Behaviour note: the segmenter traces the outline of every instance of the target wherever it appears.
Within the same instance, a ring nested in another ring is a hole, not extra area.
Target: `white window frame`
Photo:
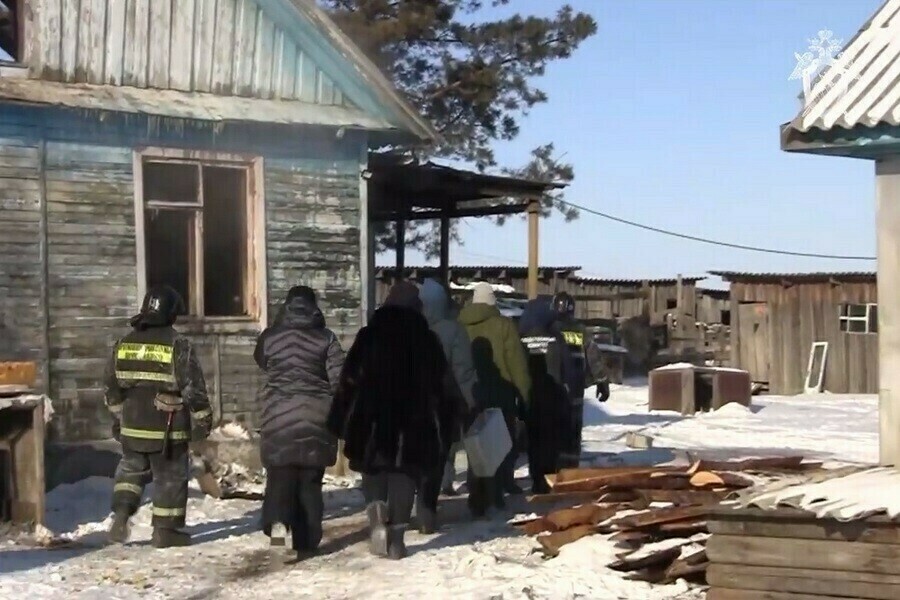
[[[250,314],[245,316],[209,317],[186,316],[179,318],[179,328],[188,333],[241,333],[249,330],[260,331],[267,325],[268,307],[266,251],[266,222],[264,180],[264,166],[262,157],[218,152],[152,147],[136,149],[133,154],[133,170],[138,303],[147,292],[147,272],[145,210],[143,175],[144,161],[201,164],[224,167],[242,167],[247,169],[247,220],[249,233],[247,275],[245,282],[245,291]],[[203,270],[202,244],[198,244],[196,261]],[[198,219],[198,239],[202,240],[202,219]]]
[[[877,311],[877,303],[841,303],[838,308],[839,329],[843,333],[853,335],[877,335],[877,322],[876,325],[876,330],[872,331],[870,327],[873,306]],[[850,307],[863,305],[866,309],[865,316],[850,316]],[[863,331],[850,331],[850,322],[863,322],[865,326]]]

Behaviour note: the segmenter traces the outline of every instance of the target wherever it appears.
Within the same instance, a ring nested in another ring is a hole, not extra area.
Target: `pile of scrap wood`
[[[804,463],[803,457],[794,456],[733,461],[698,460],[688,467],[670,466],[566,469],[547,479],[552,488],[550,493],[530,497],[529,502],[538,509],[544,506],[544,512],[510,522],[527,535],[535,535],[544,553],[550,557],[558,555],[562,547],[589,535],[604,534],[622,550],[609,568],[628,573],[630,578],[659,583],[670,583],[682,578],[703,580],[707,563],[704,545],[708,536],[706,517],[710,508],[722,502],[735,492],[776,479],[782,474],[803,472],[821,467],[821,463]]]

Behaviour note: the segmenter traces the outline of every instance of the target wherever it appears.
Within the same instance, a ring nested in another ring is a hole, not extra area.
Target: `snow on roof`
[[[893,520],[900,518],[900,472],[892,468],[872,468],[857,472],[838,476],[825,480],[769,491],[746,497],[742,502],[744,507],[754,507],[766,510],[773,510],[780,507],[789,507],[814,513],[819,518],[830,518],[842,521],[852,521],[875,515],[886,515]]]
[[[801,112],[789,125],[793,129],[804,133],[814,128],[825,132],[834,128],[850,129],[858,126],[873,127],[881,124],[900,125],[900,0],[887,0],[842,51],[829,60],[829,56],[814,56],[811,51],[798,56],[798,69],[805,66],[810,74],[822,60],[832,61],[812,84]],[[814,42],[830,51],[831,31],[822,31]]]
[[[512,286],[503,284],[489,284],[494,291],[507,294],[512,294],[516,293],[516,289]],[[451,281],[450,286],[451,290],[472,291],[479,282],[472,282],[464,284],[457,284]]]

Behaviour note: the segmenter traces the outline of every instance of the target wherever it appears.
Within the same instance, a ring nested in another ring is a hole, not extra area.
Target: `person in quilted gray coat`
[[[268,472],[263,511],[263,529],[275,546],[285,544],[288,533],[298,554],[314,552],[321,540],[323,511],[322,484],[325,469],[336,462],[338,440],[328,429],[327,422],[344,362],[344,354],[336,335],[327,328],[313,290],[299,285],[291,289],[273,325],[262,333],[258,339],[254,355],[257,364],[265,372],[265,382],[259,397],[261,405],[261,459]]]

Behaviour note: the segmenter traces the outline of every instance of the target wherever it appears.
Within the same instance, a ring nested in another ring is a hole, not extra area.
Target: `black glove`
[[[121,428],[121,424],[119,419],[114,418],[112,426],[112,436],[116,441],[120,441],[121,433],[120,435]]]
[[[610,395],[610,385],[608,379],[603,379],[605,380],[598,381],[596,387],[596,396],[598,400],[602,403],[607,401]]]

